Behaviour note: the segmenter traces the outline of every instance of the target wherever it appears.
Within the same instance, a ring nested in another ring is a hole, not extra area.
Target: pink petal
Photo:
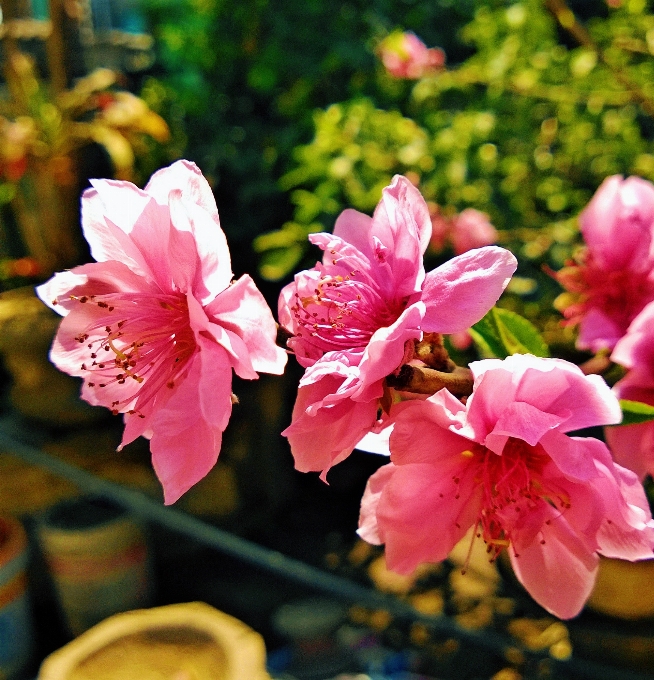
[[[454,258],[427,274],[423,288],[422,298],[427,308],[422,327],[425,332],[455,333],[467,329],[481,319],[497,301],[508,283],[517,266],[517,261],[509,251],[493,246],[470,251]]]
[[[501,453],[506,437],[513,437],[521,439],[534,447],[545,435],[558,427],[567,418],[563,415],[556,415],[542,411],[528,403],[516,401],[508,405],[501,413],[491,433],[486,437],[484,444],[489,448],[497,453]],[[497,437],[503,440],[499,449],[492,446],[492,442]]]
[[[321,471],[323,478],[331,467],[348,456],[365,433],[371,429],[377,418],[377,401],[358,403],[345,398],[327,408],[309,409],[312,405],[317,404],[337,391],[342,379],[326,377],[318,382],[299,388],[295,405],[293,411],[292,424],[281,433],[288,438],[295,461],[295,468],[302,472]]]
[[[562,619],[569,619],[579,614],[591,592],[595,581],[599,559],[595,553],[589,552],[586,544],[578,535],[574,533],[561,515],[552,508],[550,522],[541,526],[543,545],[539,539],[523,546],[517,538],[509,548],[511,563],[517,577],[533,598],[550,613]]]
[[[596,536],[606,518],[606,509],[603,499],[593,484],[601,477],[594,460],[594,474],[587,479],[572,478],[559,469],[555,462],[551,461],[542,472],[543,486],[548,489],[549,493],[561,499],[567,499],[568,504],[561,514],[568,525],[584,542],[589,552],[597,552],[600,546]],[[532,540],[543,540],[542,529],[550,517],[551,505],[545,500],[542,506],[546,512],[541,515],[537,531]],[[608,452],[603,443],[598,440],[589,439],[590,443],[586,449],[596,446],[592,454],[597,454],[601,457],[606,456]],[[524,528],[520,527],[521,533]]]
[[[576,344],[579,349],[585,349],[596,353],[602,350],[608,349],[612,349],[624,334],[625,329],[605,312],[596,307],[592,307],[585,312],[583,318],[580,323],[578,338]]]
[[[359,521],[359,526],[357,533],[363,540],[374,545],[379,545],[383,543],[379,535],[377,521],[376,512],[383,489],[394,473],[394,467],[392,463],[383,466],[369,477],[361,502]]]
[[[560,432],[552,431],[545,434],[540,442],[546,452],[554,462],[560,471],[567,477],[574,480],[586,481],[597,476],[595,464],[595,457],[597,453],[597,444],[604,445],[597,440],[586,438],[570,437]]]
[[[460,425],[460,420],[447,409],[445,402],[457,402],[462,409],[466,408],[447,391],[443,390],[425,401],[416,401],[404,402],[392,408],[391,415],[394,424],[389,443],[391,450],[391,459],[394,464],[399,466],[407,464],[420,463],[438,464],[444,461],[460,459],[462,451],[469,449],[472,444],[470,440],[452,432],[447,428]]]
[[[163,206],[129,183],[109,180],[92,180],[97,195],[89,192],[90,202],[83,203],[82,220],[89,225],[85,229],[85,236],[91,245],[94,258],[120,260],[137,273],[153,278],[164,292],[173,292],[174,264],[170,262],[171,244],[171,218],[168,200]],[[106,226],[101,229],[102,220]]]
[[[203,421],[188,422],[185,430],[168,435],[160,429],[168,422],[162,417],[155,424],[150,446],[153,466],[164,490],[164,504],[169,505],[174,503],[197,482],[204,478],[216,463],[222,440],[222,433],[219,429],[210,427]]]
[[[199,358],[201,366],[200,378],[196,386],[199,392],[199,400],[200,412],[204,421],[214,428],[224,431],[227,427],[232,410],[232,366],[226,351],[211,340],[200,337],[199,342],[200,347]]]
[[[371,338],[366,348],[359,366],[362,384],[368,385],[381,380],[398,368],[402,362],[406,341],[421,338],[420,324],[424,313],[424,304],[417,302],[404,310],[400,316],[391,326],[378,329]]]
[[[142,407],[139,414],[133,414],[125,413],[123,417],[125,425],[121,442],[117,450],[120,451],[126,446],[134,441],[141,436],[150,440],[153,434],[151,427],[152,420],[157,410],[157,398],[155,398]]]
[[[362,353],[348,352],[334,352],[324,354],[321,359],[306,369],[299,382],[299,386],[311,385],[326,378],[340,378],[340,383],[333,394],[350,397],[357,386],[359,379],[359,365],[361,361]]]
[[[83,303],[63,299],[61,303],[54,306],[55,309],[70,310],[61,322],[50,351],[50,360],[61,370],[71,375],[83,376],[82,364],[88,361],[89,351],[86,343],[80,343],[78,337],[93,323],[98,326],[98,337],[104,336],[103,329],[106,324],[114,323],[116,319],[107,314],[107,311],[90,302]],[[63,287],[69,283],[75,286],[66,293],[81,297],[95,293],[102,294],[112,291],[109,282],[125,286],[127,292],[157,294],[158,290],[154,285],[148,286],[147,281],[131,273],[122,263],[114,262],[91,263],[57,275],[39,289],[39,295],[46,296],[55,293],[64,296]],[[93,400],[94,404],[103,404],[103,400],[97,401]],[[89,337],[88,342],[94,341],[95,337]]]
[[[566,417],[560,431],[565,432],[601,425],[619,423],[622,419],[622,413],[617,399],[601,376],[597,375],[584,375],[578,366],[560,359],[542,359],[525,355],[514,355],[507,359],[507,366],[524,371],[517,390],[515,398],[529,403],[544,411]]]
[[[170,193],[175,190],[181,190],[183,198],[186,202],[196,204],[212,217],[216,225],[220,226],[217,208],[213,193],[208,183],[197,166],[193,163],[186,160],[180,160],[165,168],[159,170],[153,174],[145,188],[145,192],[154,198],[160,205],[167,205]]]
[[[443,561],[476,520],[480,511],[481,490],[479,484],[475,483],[474,474],[466,473],[463,460],[459,457],[445,465],[416,464],[397,466],[382,492],[376,511],[379,536],[385,543],[386,560],[389,569],[401,573],[412,573],[420,563]],[[452,481],[454,475],[461,479],[457,486]]]
[[[210,345],[216,345],[225,350],[229,355],[231,365],[239,376],[246,379],[257,379],[258,375],[252,365],[248,349],[243,341],[239,336],[217,324],[210,322],[207,316],[206,311],[190,292],[186,294],[189,314],[189,321],[198,342],[202,339],[205,345],[208,340]],[[217,349],[217,354],[222,357],[226,356]]]
[[[72,270],[57,273],[49,280],[36,288],[36,292],[40,299],[53,310],[65,317],[71,310],[81,309],[81,304],[70,296],[78,298],[85,296],[109,294],[115,292],[148,292],[155,295],[160,291],[152,282],[135,273],[121,262],[110,261],[101,263],[91,263],[77,267]]]
[[[351,271],[357,270],[368,276],[374,276],[374,271],[369,259],[363,252],[335,234],[323,233],[309,234],[309,242],[324,250],[323,263],[326,270],[331,273],[336,273],[333,268],[338,267],[338,273],[344,275]],[[303,272],[299,275],[303,277],[313,270]]]
[[[372,235],[390,251],[388,256],[377,255],[377,263],[384,265],[389,258],[389,278],[382,282],[382,289],[387,288],[390,283],[397,297],[403,297],[419,291],[424,279],[424,269],[422,263],[422,257],[429,243],[432,227],[428,208],[420,192],[405,177],[396,175],[389,186],[383,190],[381,200],[374,212]],[[373,250],[377,254],[377,249],[373,246]]]
[[[651,266],[649,255],[652,239],[652,226],[654,222],[654,184],[635,176],[623,180],[622,176],[616,175],[605,179],[579,218],[580,227],[585,240],[599,265],[609,270],[616,270],[628,268],[637,269]]]
[[[507,399],[528,403],[540,410],[563,418],[561,431],[565,432],[598,425],[620,422],[622,416],[618,401],[600,376],[585,376],[578,366],[564,360],[516,354],[505,359],[500,365],[495,359],[470,363],[470,367],[477,381],[492,371],[495,377],[476,388],[475,393],[483,389],[487,406],[491,408],[495,419],[500,417],[501,406],[492,402],[506,403]],[[500,378],[497,368],[511,373],[513,389],[509,389],[506,377]],[[493,384],[497,379],[498,383],[493,395]]]
[[[238,376],[244,379],[254,380],[259,377],[253,366],[251,360],[247,347],[241,338],[233,332],[226,330],[219,325],[210,323],[207,329],[200,334],[214,342],[219,346],[226,351],[230,358],[231,365]]]
[[[633,561],[654,558],[654,523],[643,487],[634,473],[613,463],[608,456],[604,463],[597,462],[598,469],[602,474],[592,483],[597,492],[603,499],[607,509],[605,519],[597,536],[600,544],[599,553],[605,556]]]
[[[93,258],[98,262],[114,260],[123,262],[131,269],[140,275],[152,275],[142,254],[132,241],[130,235],[136,223],[153,201],[147,194],[129,182],[113,180],[90,180],[93,188],[85,190],[81,202],[81,218],[85,238],[89,244]]]
[[[287,355],[276,343],[277,328],[271,312],[264,298],[249,275],[244,275],[221,293],[204,310],[213,322],[241,338],[246,348],[255,371],[277,374],[283,373],[287,360]]]
[[[647,474],[654,475],[654,421],[640,424],[605,428],[605,437],[616,463],[631,470],[642,480]]]
[[[224,408],[231,409],[231,402],[228,397],[229,406],[218,404],[218,398],[208,396],[209,386],[198,389],[198,384],[202,385],[207,363],[200,358],[201,353],[195,357],[185,381],[181,382],[165,406],[157,411],[152,420],[151,450],[153,466],[164,488],[165,504],[171,504],[209,472],[216,462],[221,444],[222,428],[207,421],[205,414],[206,408],[217,404],[220,411],[220,416],[214,421],[224,421]]]
[[[332,234],[350,245],[365,257],[369,265],[374,255],[371,240],[371,233],[373,226],[373,222],[371,217],[353,209],[345,209],[339,215],[336,220]]]
[[[179,290],[184,291],[192,289],[194,294],[203,304],[207,304],[217,295],[228,287],[232,279],[231,260],[225,235],[220,226],[217,212],[211,213],[195,203],[188,200],[187,192],[181,189],[170,191],[169,206],[172,225],[170,243],[171,256],[176,263],[173,267],[173,274]],[[181,280],[178,278],[185,272]]]
[[[654,362],[654,302],[647,304],[631,323],[626,334],[619,339],[611,355],[611,360],[629,369],[646,369],[652,377],[652,366]],[[654,378],[649,386],[654,387]],[[618,384],[624,384],[623,380]]]
[[[468,366],[472,371],[475,379],[473,394],[467,399],[467,423],[463,433],[470,438],[481,443],[485,442],[487,437],[493,430],[503,411],[512,403],[515,392],[515,387],[512,373],[505,369],[503,361],[491,359],[472,363]]]
[[[172,191],[169,197],[169,205],[171,228],[169,232],[168,252],[172,282],[176,290],[185,293],[192,290],[199,264],[199,260],[196,242],[193,236],[194,226],[192,222],[193,218],[190,213],[199,211],[192,211],[191,206],[183,203],[181,190],[177,189]],[[201,292],[206,295],[207,290]],[[230,270],[228,276],[232,275]]]

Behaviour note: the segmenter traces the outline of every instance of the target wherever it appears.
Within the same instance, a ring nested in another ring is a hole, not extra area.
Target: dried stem
[[[438,371],[428,367],[421,367],[404,364],[397,375],[389,375],[386,379],[387,385],[397,390],[422,394],[433,394],[444,388],[457,397],[468,396],[472,393],[474,380],[470,369],[457,366],[450,372]]]
[[[416,342],[414,350],[415,359],[417,358],[431,368],[440,371],[450,373],[456,368],[456,364],[450,359],[447,350],[444,345],[442,333],[424,333],[422,340]]]

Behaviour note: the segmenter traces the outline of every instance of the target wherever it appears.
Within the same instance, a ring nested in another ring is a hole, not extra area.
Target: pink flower
[[[289,440],[297,469],[302,471],[323,470],[323,478],[331,466],[346,458],[360,439],[376,425],[381,398],[388,393],[384,378],[404,364],[405,352],[424,332],[451,333],[462,331],[478,321],[498,299],[516,267],[516,259],[505,249],[490,247],[472,251],[451,260],[425,276],[422,258],[430,238],[431,224],[428,209],[418,190],[404,177],[396,176],[384,192],[372,218],[349,208],[338,217],[333,235],[325,233],[310,236],[310,241],[324,250],[323,262],[295,276],[295,280],[281,291],[279,306],[279,321],[294,337],[287,343],[306,370],[300,384],[291,424],[283,433]]]
[[[430,241],[430,248],[437,253],[442,251],[448,241],[450,242],[455,253],[460,254],[473,249],[497,243],[498,233],[490,222],[487,214],[472,208],[465,209],[460,213],[449,217],[441,213],[439,206],[433,203],[429,203],[432,226],[432,235]]]
[[[430,201],[427,204],[429,210],[432,230],[430,239],[429,248],[436,253],[440,253],[445,248],[450,236],[451,228],[451,219],[442,213],[439,205]]]
[[[379,45],[378,52],[384,66],[390,75],[395,78],[410,79],[418,79],[426,75],[443,69],[445,62],[445,52],[439,48],[428,48],[413,32],[406,32],[396,31],[385,38]]]
[[[613,390],[619,398],[647,403],[654,406],[654,302],[647,305],[631,324],[626,334],[617,342],[610,359],[628,369],[627,375],[616,383]],[[654,421],[606,429],[606,437],[615,459],[619,464],[632,470],[642,479],[648,474],[654,474]]]
[[[580,325],[577,347],[596,351],[606,348],[612,349],[644,306],[654,299],[654,184],[637,177],[622,178],[616,175],[605,180],[579,218],[581,230],[587,247],[580,264],[566,267],[556,274],[557,281],[573,295],[563,295],[558,304],[569,323]]]
[[[487,544],[491,561],[506,547],[516,576],[539,604],[560,618],[570,618],[579,612],[594,586],[599,554],[631,560],[652,558],[654,546],[654,525],[642,487],[633,473],[615,464],[605,444],[596,439],[566,436],[570,431],[601,424],[620,422],[621,413],[618,401],[599,376],[585,376],[577,366],[558,359],[542,359],[527,355],[513,355],[504,360],[486,360],[470,364],[475,380],[474,391],[465,406],[444,389],[424,401],[410,401],[395,407],[391,414],[394,427],[390,437],[391,462],[376,472],[370,479],[362,501],[359,534],[370,543],[385,543],[388,568],[401,573],[411,573],[420,563],[442,561],[471,527]]]
[[[233,282],[229,252],[211,189],[196,165],[183,160],[154,174],[144,191],[125,181],[94,180],[82,198],[82,225],[95,262],[58,274],[37,289],[42,300],[64,316],[49,357],[60,370],[83,378],[82,397],[92,404],[105,406],[125,416],[125,428],[121,448],[141,435],[151,440],[153,465],[164,489],[165,503],[173,503],[215,465],[232,407],[232,368],[241,378],[256,379],[258,371],[281,374],[287,357],[275,344],[276,325],[264,298],[247,275]]]
[[[455,253],[459,254],[473,249],[496,243],[498,238],[497,232],[489,220],[488,215],[473,208],[465,209],[453,219],[450,236]]]

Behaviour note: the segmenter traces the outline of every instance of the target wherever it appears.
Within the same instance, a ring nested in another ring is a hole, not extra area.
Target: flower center
[[[646,302],[654,296],[654,285],[649,279],[647,273],[627,270],[606,271],[599,268],[589,256],[583,266],[576,265],[563,269],[558,281],[573,295],[574,302],[561,310],[572,325],[577,324],[590,309],[599,309],[616,322],[619,327],[625,330],[640,311]]]
[[[184,295],[161,295],[155,297],[137,293],[74,297],[81,304],[95,305],[104,312],[94,316],[93,320],[75,339],[89,350],[80,367],[88,387],[104,389],[112,396],[110,407],[114,413],[124,412],[138,414],[134,407],[136,399],[141,407],[165,386],[171,390],[183,375],[188,361],[197,346],[190,326],[187,302]],[[118,392],[116,385],[122,386]]]
[[[564,512],[570,505],[570,498],[561,490],[554,489],[551,484],[545,489],[542,473],[550,458],[539,445],[532,447],[522,440],[510,437],[501,454],[497,455],[482,445],[477,444],[461,454],[465,457],[470,458],[477,468],[474,480],[482,489],[482,505],[476,528],[476,537],[481,537],[487,545],[487,551],[492,562],[511,542],[511,530],[522,514],[535,510],[539,504],[544,502]],[[460,481],[455,476],[454,480],[457,485]]]
[[[345,275],[322,275],[312,294],[305,296],[296,291],[294,304],[290,307],[298,327],[297,337],[303,338],[324,351],[365,347],[376,330],[390,325],[396,321],[405,307],[404,301],[398,301],[394,304],[389,304],[374,287],[355,270]]]

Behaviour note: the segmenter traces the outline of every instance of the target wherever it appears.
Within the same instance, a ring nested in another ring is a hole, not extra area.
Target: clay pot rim
[[[38,680],[65,680],[80,663],[106,646],[123,638],[149,629],[176,628],[186,626],[210,635],[221,647],[227,663],[227,673],[224,680],[271,680],[265,669],[265,648],[262,637],[243,622],[202,602],[191,602],[126,612],[113,615],[101,622],[46,658],[40,669]]]
[[[19,520],[10,516],[0,516],[0,568],[4,567],[24,552],[27,547],[27,538],[25,530],[23,526]]]

